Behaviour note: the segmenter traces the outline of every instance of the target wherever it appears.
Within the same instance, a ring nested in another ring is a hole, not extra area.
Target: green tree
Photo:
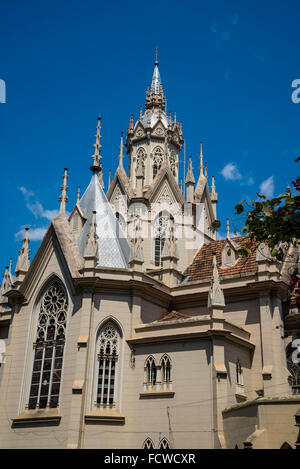
[[[260,243],[264,243],[270,248],[271,256],[275,259],[282,261],[284,256],[284,247],[292,245],[296,246],[300,244],[300,194],[300,177],[298,177],[292,183],[296,191],[296,195],[292,196],[292,191],[288,188],[285,193],[279,195],[269,200],[263,195],[258,194],[258,200],[249,203],[244,200],[239,203],[235,208],[237,215],[241,215],[245,220],[245,225],[242,229],[242,233],[249,236],[249,243],[243,246],[239,252],[240,257],[246,257],[251,251],[251,247],[250,240],[254,240]],[[294,161],[299,162],[300,156]]]

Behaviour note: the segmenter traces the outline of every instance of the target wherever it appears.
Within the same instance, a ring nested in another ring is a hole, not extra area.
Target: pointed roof
[[[79,203],[79,205],[87,218],[87,221],[84,226],[82,233],[77,242],[79,250],[83,257],[85,248],[88,241],[88,237],[93,216],[93,212],[96,212],[96,233],[98,237],[98,265],[104,267],[127,268],[130,255],[130,247],[120,225],[118,227],[118,222],[108,201],[99,182],[97,174],[93,174],[90,183]]]
[[[159,63],[157,59],[154,63],[154,68],[151,85],[151,91],[155,94],[160,94],[160,93],[162,89],[161,87],[162,85],[161,79],[158,67],[158,65]]]
[[[195,184],[195,181],[193,173],[192,159],[190,155],[189,160],[188,170],[187,173],[185,183],[188,184],[188,183]]]

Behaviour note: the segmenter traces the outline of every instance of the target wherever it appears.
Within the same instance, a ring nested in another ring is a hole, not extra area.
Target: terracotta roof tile
[[[226,243],[226,239],[211,242],[202,246],[197,253],[191,265],[185,270],[184,275],[189,277],[188,281],[194,281],[210,279],[212,271],[211,269],[213,257],[213,252],[216,252],[218,269],[220,277],[225,277],[237,274],[256,272],[258,269],[256,258],[258,243],[253,241],[250,241],[252,249],[252,253],[246,258],[239,258],[234,266],[225,268],[221,268],[222,262],[222,250]],[[230,239],[242,247],[247,242],[249,242],[249,238],[245,236],[241,236]]]

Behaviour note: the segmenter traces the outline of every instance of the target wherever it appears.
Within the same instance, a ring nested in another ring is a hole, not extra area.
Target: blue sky
[[[126,132],[131,112],[137,119],[140,105],[144,105],[146,86],[150,84],[153,68],[153,48],[158,47],[160,56],[160,71],[168,103],[168,110],[176,111],[178,120],[182,120],[187,156],[191,155],[197,178],[199,142],[203,142],[209,178],[214,175],[219,196],[218,217],[221,221],[220,234],[225,232],[226,218],[234,217],[234,206],[244,198],[253,199],[261,188],[268,195],[282,192],[296,175],[297,169],[294,159],[300,154],[299,123],[300,105],[292,102],[292,81],[300,77],[299,48],[299,1],[217,1],[109,2],[90,0],[80,1],[0,0],[1,40],[0,78],[6,82],[6,104],[0,104],[0,136],[2,217],[0,267],[3,271],[12,256],[14,266],[21,246],[20,234],[25,225],[31,226],[32,255],[39,245],[41,235],[58,208],[58,200],[64,167],[69,167],[69,212],[75,203],[77,186],[85,190],[91,175],[89,170],[98,115],[102,116],[102,150],[104,171],[106,182],[109,169],[115,171],[118,159],[120,131]]]

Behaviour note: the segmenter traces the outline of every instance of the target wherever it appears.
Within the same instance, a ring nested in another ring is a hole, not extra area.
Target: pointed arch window
[[[169,235],[170,231],[170,223],[174,221],[173,217],[171,217],[169,213],[165,212],[160,212],[154,224],[154,237],[155,235],[154,244],[154,258],[155,266],[161,266],[161,260],[162,254],[166,239]]]
[[[97,343],[98,355],[98,368],[97,391],[96,401],[97,407],[115,409],[117,397],[116,396],[118,370],[120,343],[120,332],[116,325],[110,321],[104,325],[100,332]]]
[[[159,445],[159,449],[168,449],[170,448],[169,441],[165,438],[164,438],[160,441]]]
[[[287,363],[287,367],[291,375],[290,380],[289,378],[289,383],[292,389],[292,393],[295,394],[300,394],[300,363],[296,363],[296,362],[293,358],[293,353],[297,350],[291,343],[287,346],[286,351]]]
[[[171,363],[170,359],[168,355],[164,355],[161,360],[161,372],[162,384],[163,390],[170,390],[172,382],[171,377]]]
[[[117,236],[119,236],[121,235],[121,231],[122,230],[125,235],[126,233],[126,223],[124,218],[121,213],[117,212],[116,211],[115,215],[118,222],[116,229]],[[120,226],[121,228],[121,230],[120,231]]]
[[[56,280],[51,285],[44,294],[40,303],[36,340],[34,344],[34,358],[32,375],[28,407],[30,409],[37,409],[54,408],[58,407],[61,381],[65,342],[68,302],[67,296],[64,288],[60,282]]]
[[[153,180],[161,167],[163,162],[164,157],[164,153],[161,147],[157,146],[153,151]]]
[[[174,150],[172,150],[170,154],[169,159],[170,168],[174,176],[176,177],[176,154]]]
[[[136,154],[136,167],[138,167],[141,161],[143,167],[145,166],[146,154],[145,150],[143,148],[139,148]]]
[[[146,450],[150,449],[154,449],[154,445],[152,440],[149,438],[147,438],[144,443],[143,445],[143,449],[147,449]]]
[[[157,379],[157,373],[156,364],[154,359],[151,355],[147,360],[145,364],[145,374],[144,385],[145,391],[150,390],[154,387],[155,387]]]
[[[244,394],[244,385],[243,374],[243,370],[241,365],[240,360],[237,360],[236,365],[236,393],[239,394]]]

